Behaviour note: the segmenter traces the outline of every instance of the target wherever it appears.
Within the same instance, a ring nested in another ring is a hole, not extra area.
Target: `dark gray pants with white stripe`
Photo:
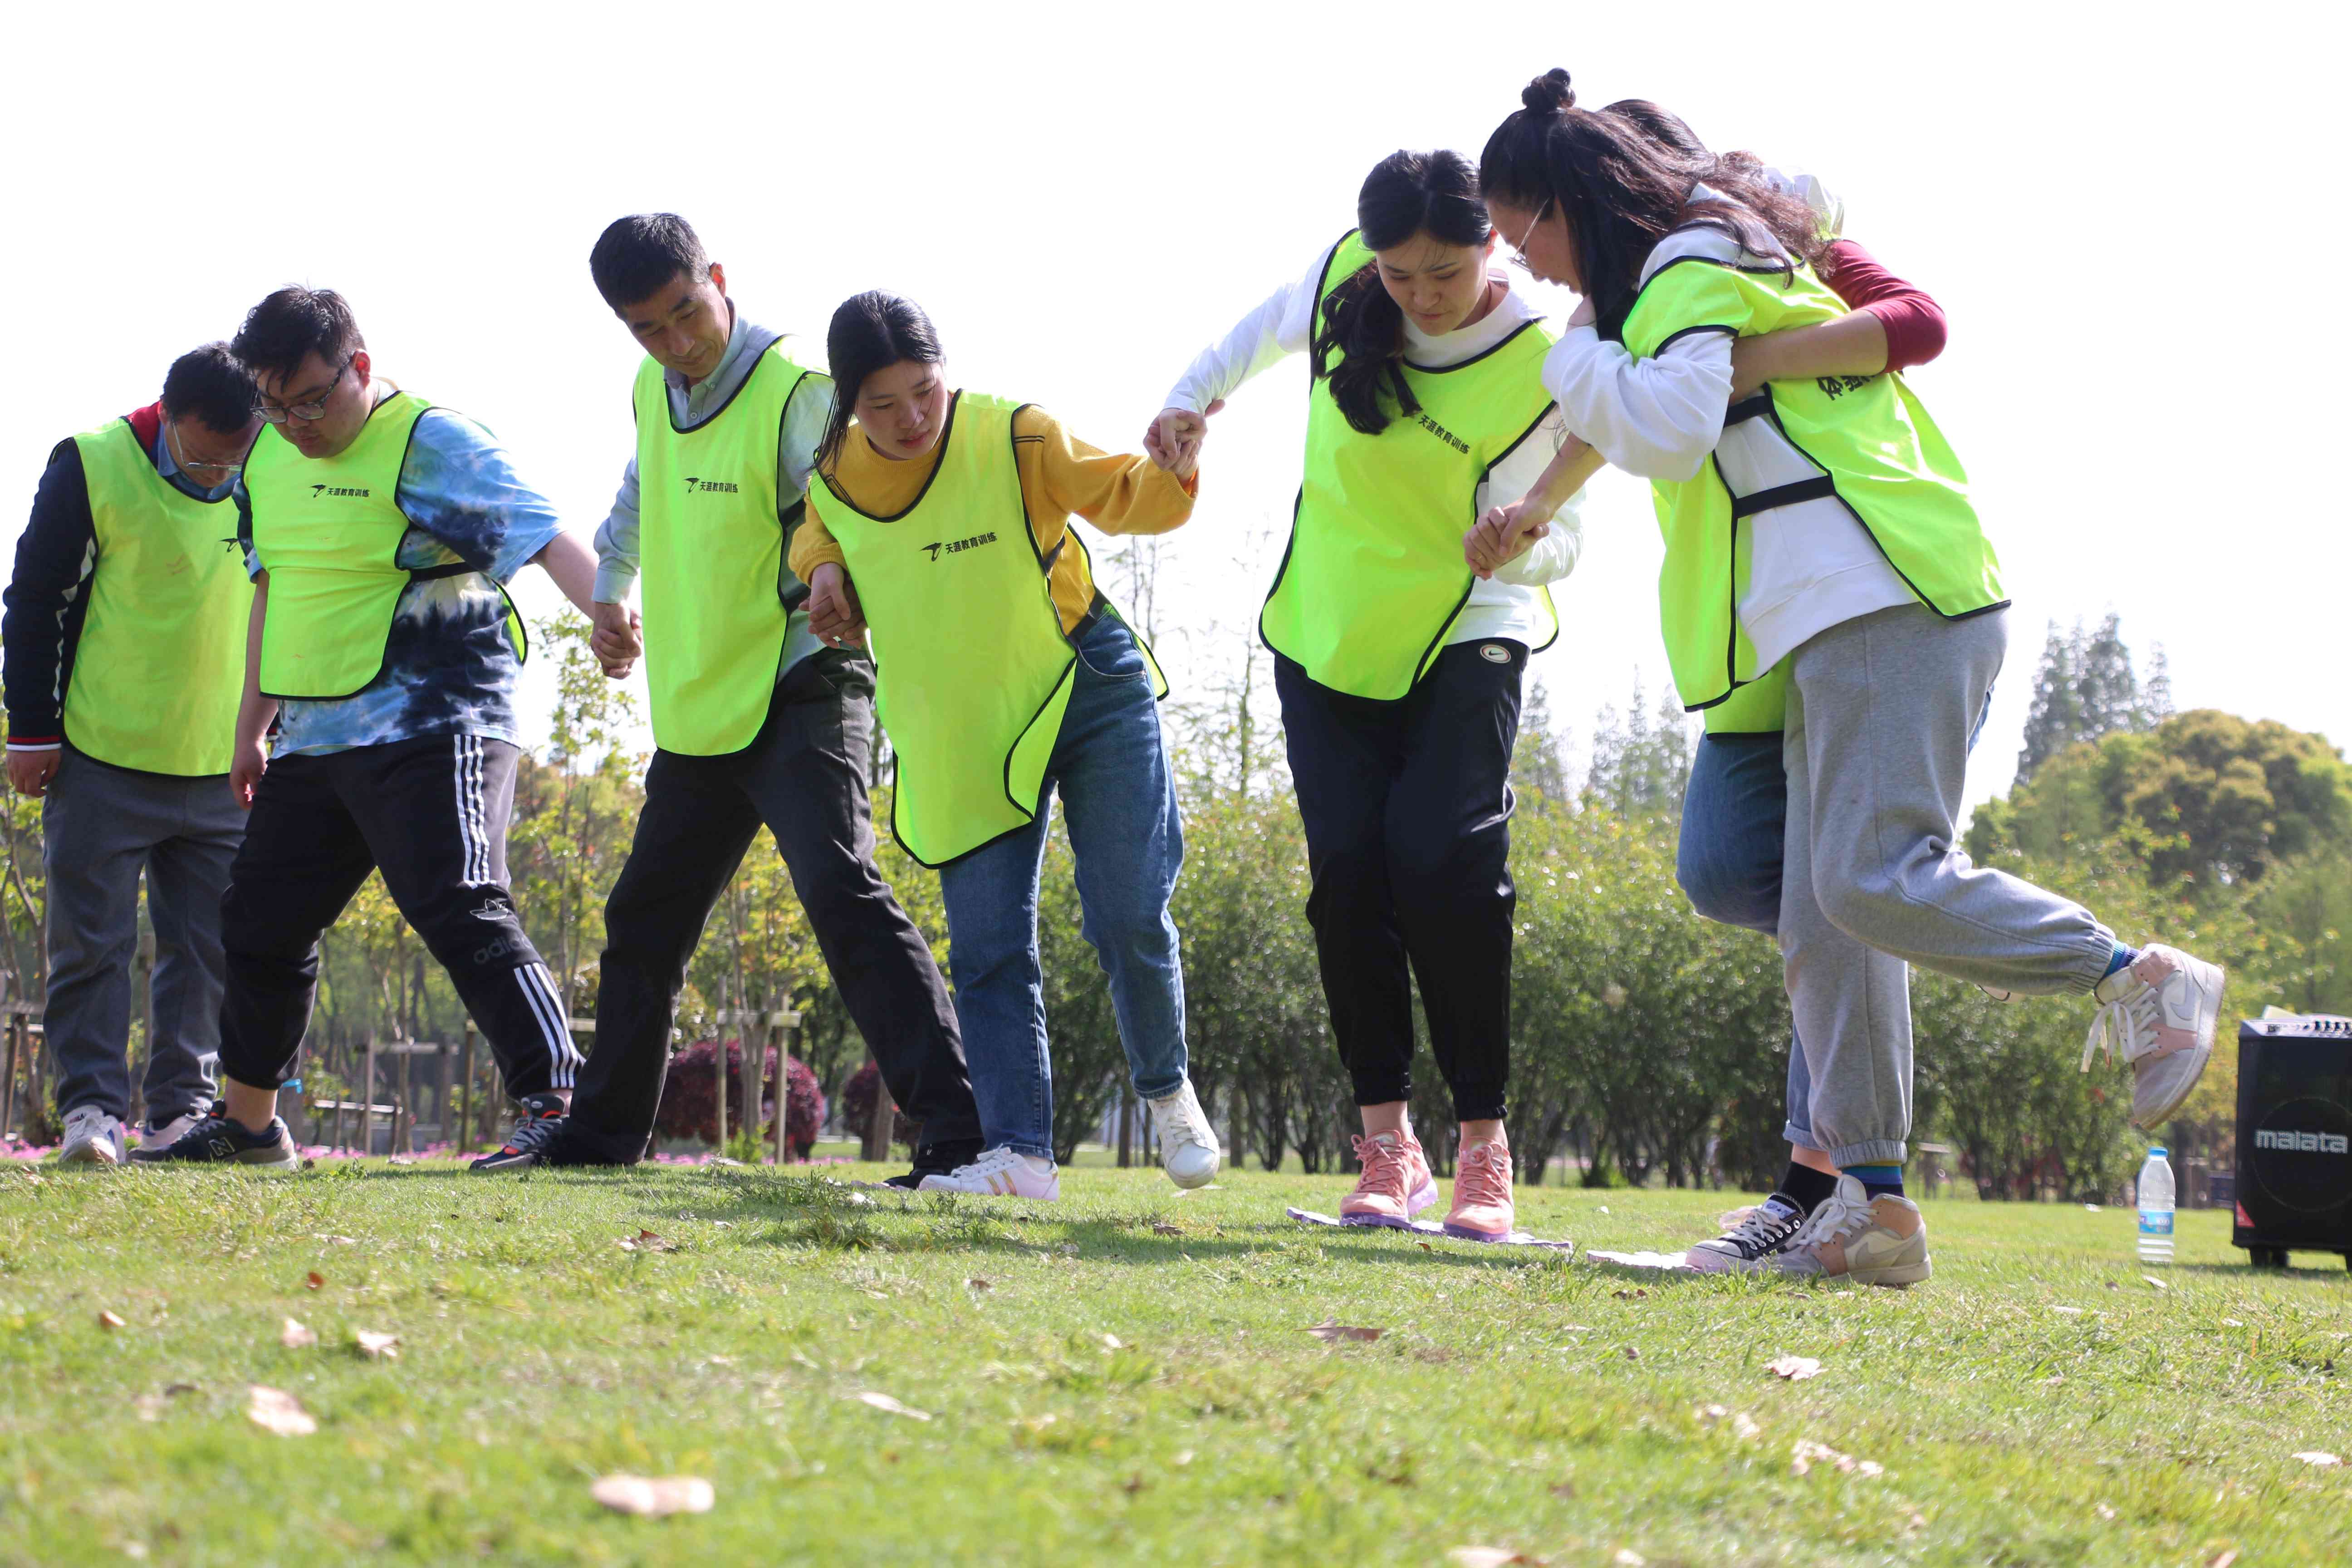
[[[519,749],[506,742],[467,735],[438,735],[320,755],[275,759],[260,783],[221,906],[226,984],[222,1010],[221,1068],[226,1078],[254,1087],[278,1087],[291,1075],[316,994],[320,940],[373,871],[380,869],[392,899],[442,966],[488,1040],[512,1097],[571,1087],[581,1058],[569,1035],[561,995],[516,916],[507,884],[506,844]]]

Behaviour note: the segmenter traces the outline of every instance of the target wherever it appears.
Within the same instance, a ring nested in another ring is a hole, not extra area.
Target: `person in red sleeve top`
[[[124,1160],[131,1090],[126,1057],[142,869],[156,945],[143,1095],[147,1141],[171,1142],[212,1104],[224,979],[219,904],[245,821],[227,787],[252,591],[236,556],[231,488],[258,427],[254,384],[223,343],[187,353],[171,366],[159,401],[54,447],[17,548],[0,626],[8,722],[7,773],[16,793],[42,800],[49,966],[44,1025],[58,1069],[55,1101],[65,1123],[60,1159],[111,1165]]]

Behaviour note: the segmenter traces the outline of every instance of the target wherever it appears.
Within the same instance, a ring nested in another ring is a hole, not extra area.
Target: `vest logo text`
[[[701,479],[686,475],[684,481],[688,492],[719,493],[735,494],[740,492],[738,482]]]
[[[1467,443],[1442,426],[1438,424],[1424,412],[1416,411],[1415,417],[1422,426],[1443,440],[1461,454],[1467,455],[1470,450]]]
[[[2352,1152],[2352,1145],[2345,1135],[2305,1131],[2257,1129],[2254,1135],[2255,1148],[2260,1149],[2345,1155]]]
[[[311,486],[315,500],[322,496],[347,497],[365,499],[371,496],[370,489],[361,487],[342,487],[318,483]]]
[[[953,553],[997,542],[999,534],[992,531],[985,533],[950,542],[933,542],[923,546],[931,561],[936,562],[942,552]]]

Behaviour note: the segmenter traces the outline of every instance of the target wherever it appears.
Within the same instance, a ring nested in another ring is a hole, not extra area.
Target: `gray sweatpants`
[[[1780,938],[1787,985],[1810,1079],[1813,1141],[1841,1165],[1901,1163],[1910,1131],[1913,1058],[1906,963],[2023,994],[2092,990],[2113,955],[2114,935],[2081,906],[2002,872],[1975,868],[1957,844],[1970,733],[2006,654],[2005,611],[1949,622],[1916,604],[1859,617],[1818,635],[1792,653],[1783,746],[1788,797]]]
[[[177,777],[113,767],[67,747],[43,803],[50,974],[43,1023],[58,1069],[56,1098],[59,1115],[88,1103],[127,1118],[131,1086],[127,1058],[141,872],[146,872],[149,917],[156,939],[152,989],[152,1037],[143,1089],[146,1116],[162,1121],[209,1103],[215,1093],[224,967],[220,921],[221,897],[246,823],[225,776]]]

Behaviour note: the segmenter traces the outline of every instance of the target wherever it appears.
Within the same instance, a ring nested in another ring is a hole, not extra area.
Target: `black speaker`
[[[2247,1249],[2256,1267],[2284,1267],[2292,1251],[2330,1251],[2344,1255],[2352,1266],[2352,1019],[2317,1016],[2280,1016],[2241,1022],[2233,1245]]]

